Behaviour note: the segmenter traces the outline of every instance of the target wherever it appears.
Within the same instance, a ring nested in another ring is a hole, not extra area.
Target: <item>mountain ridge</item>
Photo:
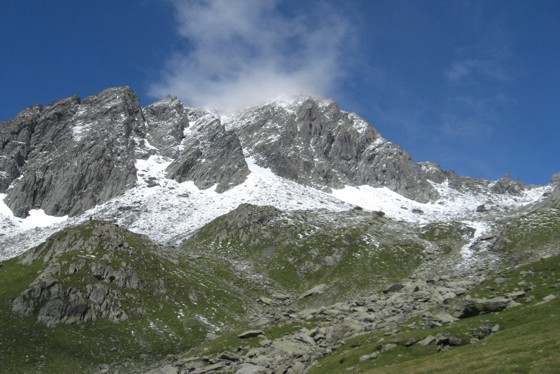
[[[0,160],[0,184],[3,200],[12,213],[4,207],[2,243],[4,247],[16,245],[9,253],[18,253],[30,246],[16,243],[26,241],[25,216],[30,212],[36,215],[70,216],[72,222],[79,222],[89,217],[111,219],[133,230],[148,230],[158,216],[175,222],[180,214],[160,212],[162,205],[174,211],[194,208],[192,215],[201,214],[200,222],[185,235],[176,234],[178,242],[197,228],[242,203],[265,204],[270,198],[278,208],[299,209],[349,209],[348,203],[375,210],[385,210],[395,219],[422,220],[418,211],[445,212],[431,207],[436,203],[451,204],[448,197],[442,196],[442,187],[457,194],[454,200],[473,196],[471,210],[494,200],[513,201],[515,196],[525,205],[539,196],[527,197],[540,189],[506,178],[496,182],[459,176],[443,170],[435,163],[415,163],[407,152],[385,139],[370,125],[355,114],[341,111],[334,101],[301,96],[277,101],[231,115],[224,116],[203,108],[190,108],[170,96],[141,109],[136,93],[127,87],[115,87],[84,99],[70,97],[46,106],[31,106],[13,119],[0,125],[3,156]],[[215,213],[208,216],[196,199],[196,195],[207,196],[206,204],[216,206]],[[151,233],[153,239],[173,246],[170,234],[162,242],[159,233]],[[277,196],[259,190],[258,184],[274,190]],[[307,196],[296,202],[289,194]],[[413,218],[405,209],[417,211]],[[152,205],[153,217],[145,209]],[[35,233],[44,240],[48,234]]]
[[[0,354],[4,367],[13,372],[250,373],[366,372],[372,369],[417,364],[441,351],[466,352],[494,345],[495,338],[517,353],[521,347],[513,335],[519,330],[536,339],[525,361],[541,368],[558,361],[552,332],[526,329],[525,325],[558,326],[550,316],[558,312],[558,289],[560,226],[560,177],[556,175],[548,186],[528,186],[507,176],[497,181],[458,176],[431,162],[415,163],[409,153],[387,140],[356,114],[344,112],[333,101],[300,96],[225,115],[203,108],[192,108],[169,96],[142,109],[134,92],[126,87],[116,87],[87,98],[70,97],[46,106],[32,106],[0,127],[2,156],[0,160],[0,303]],[[501,361],[509,358],[501,348],[495,352]],[[543,360],[534,358],[534,347],[541,349]],[[547,338],[547,347],[541,347],[540,338]]]

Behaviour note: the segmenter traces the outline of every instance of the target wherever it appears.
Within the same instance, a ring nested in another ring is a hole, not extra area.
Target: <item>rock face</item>
[[[2,156],[0,158],[0,192],[6,191],[12,181],[20,176],[27,157],[31,150],[31,137],[41,112],[43,110],[42,106],[33,106],[23,111],[15,118],[0,125],[0,152]]]
[[[12,303],[11,310],[19,316],[37,316],[37,321],[51,327],[63,324],[80,324],[95,321],[101,317],[116,323],[125,321],[132,315],[137,315],[143,312],[130,307],[130,299],[134,293],[144,289],[148,282],[140,278],[136,270],[129,264],[115,261],[115,254],[134,254],[137,249],[129,246],[125,231],[110,223],[93,221],[77,229],[70,229],[62,235],[55,236],[44,244],[26,253],[19,261],[23,264],[31,264],[35,262],[41,262],[46,264],[37,277]],[[142,238],[145,244],[150,245],[146,238]],[[122,304],[129,304],[129,309],[125,308]],[[101,258],[102,252],[108,252]],[[158,292],[163,291],[158,285]]]
[[[184,131],[189,125],[189,119],[186,111],[182,103],[175,97],[168,96],[160,101],[144,108],[143,112],[147,123],[147,130],[146,139],[152,146],[156,147],[163,156],[174,158],[178,156],[181,142],[184,137]]]
[[[15,118],[0,125],[0,193],[6,193],[5,202],[18,217],[25,217],[30,209],[42,209],[49,215],[77,215],[132,188],[137,182],[136,161],[156,155],[169,163],[166,176],[179,182],[192,181],[201,189],[214,187],[219,194],[243,182],[250,173],[245,157],[250,157],[260,166],[271,169],[275,174],[301,184],[323,190],[362,185],[388,188],[406,197],[421,202],[433,201],[440,196],[430,182],[442,183],[447,179],[454,188],[477,189],[490,183],[456,176],[433,163],[415,163],[409,153],[385,139],[370,125],[354,114],[341,111],[334,101],[304,97],[281,101],[246,110],[230,116],[221,116],[205,109],[185,107],[178,99],[170,96],[142,109],[134,92],[129,87],[116,87],[86,98],[70,97],[45,106],[33,106],[23,111]],[[519,194],[525,187],[519,182],[513,182],[507,177],[493,184],[492,191],[496,193]]]
[[[191,110],[189,114],[191,125],[181,146],[181,150],[177,158],[167,169],[167,176],[180,182],[192,180],[198,188],[205,189],[217,184],[216,192],[223,192],[236,185],[242,183],[250,172],[246,163],[239,140],[233,132],[227,131],[216,116],[204,110]]]
[[[58,101],[46,107],[32,107],[8,123],[8,127],[16,132],[4,147],[14,157],[4,164],[8,168],[7,175],[2,184],[3,192],[11,182],[5,201],[16,216],[25,217],[29,209],[42,209],[49,215],[74,215],[105,201],[125,191],[135,183],[136,175],[134,150],[135,144],[133,135],[141,135],[145,131],[143,118],[136,94],[126,87],[107,90],[83,100],[73,97]],[[5,125],[0,126],[4,130]]]
[[[340,188],[346,185],[368,185],[376,187],[385,186],[407,197],[423,202],[437,198],[437,192],[429,183],[420,165],[414,163],[410,155],[395,144],[383,139],[379,133],[362,119],[355,115],[341,111],[333,101],[303,98],[285,105],[275,103],[247,111],[232,119],[227,125],[237,134],[246,153],[255,158],[259,165],[269,168],[276,174],[303,184],[321,188]]]

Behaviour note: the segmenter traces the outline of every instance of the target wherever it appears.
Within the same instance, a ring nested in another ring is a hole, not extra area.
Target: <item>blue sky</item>
[[[59,1],[20,0],[3,2],[0,14],[0,122],[10,119],[24,108],[37,103],[45,104],[72,95],[88,96],[111,86],[128,85],[139,94],[142,104],[146,105],[169,93],[180,97],[185,104],[206,105],[232,110],[286,94],[303,93],[334,98],[342,109],[356,112],[375,126],[383,136],[403,146],[418,161],[433,161],[462,175],[496,179],[507,173],[528,183],[547,184],[552,174],[560,171],[556,156],[560,135],[560,4],[558,0],[482,0],[478,1],[392,0],[297,1],[293,0],[217,0],[211,1],[133,0]]]

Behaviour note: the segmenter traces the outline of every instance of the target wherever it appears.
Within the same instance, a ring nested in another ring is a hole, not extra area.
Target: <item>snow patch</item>
[[[4,202],[5,194],[0,194],[0,215],[2,222],[11,221],[16,227],[16,229],[23,230],[29,230],[29,229],[46,227],[64,222],[68,219],[68,216],[59,217],[47,215],[43,209],[33,209],[29,211],[28,217],[24,218],[15,217],[11,210]]]

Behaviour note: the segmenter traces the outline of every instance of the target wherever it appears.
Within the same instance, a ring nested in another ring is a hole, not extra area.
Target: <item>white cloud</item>
[[[455,61],[446,73],[447,79],[452,82],[458,82],[467,78],[471,78],[474,74],[497,81],[502,82],[509,81],[510,77],[506,69],[502,68],[498,61],[474,59],[467,59],[469,60]]]
[[[177,52],[168,62],[160,80],[150,86],[150,94],[155,97],[161,97],[167,94],[177,95],[187,104],[211,106],[226,112],[257,104],[283,96],[299,94],[332,95],[338,81],[342,76],[342,56],[349,34],[348,22],[327,5],[313,5],[313,11],[289,17],[280,11],[281,0],[174,0],[177,20],[177,33],[187,41],[187,50]]]

